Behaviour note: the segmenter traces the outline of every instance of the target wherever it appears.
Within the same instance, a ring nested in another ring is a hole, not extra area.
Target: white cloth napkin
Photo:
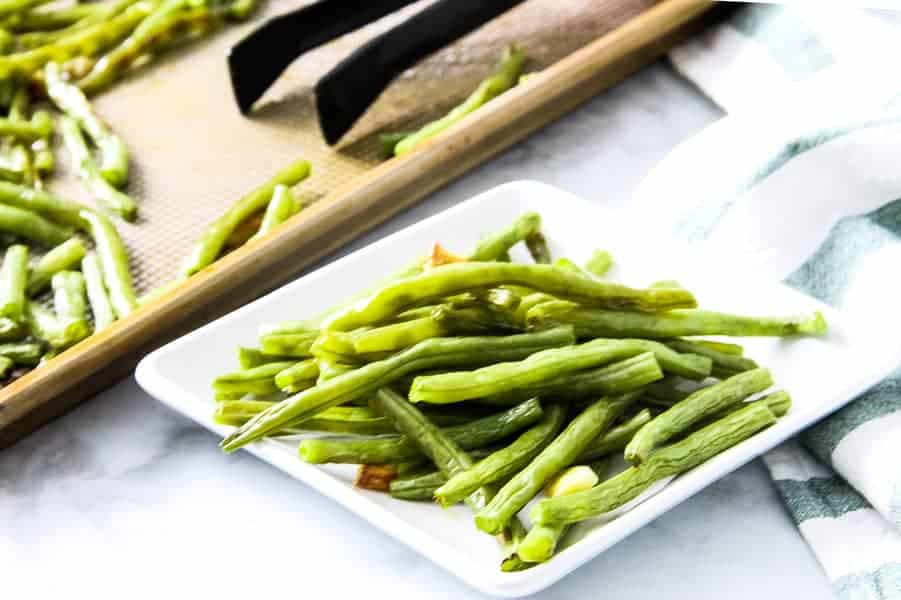
[[[735,255],[737,268],[749,267],[779,279],[859,319],[872,319],[901,343],[901,29],[867,12],[836,9],[817,2],[806,8],[754,4],[744,7],[727,22],[671,52],[671,63],[729,114],[674,150],[639,186],[630,209],[655,218],[657,226],[678,237]],[[788,507],[841,599],[901,600],[901,364],[897,372],[841,410],[767,455],[764,459]]]

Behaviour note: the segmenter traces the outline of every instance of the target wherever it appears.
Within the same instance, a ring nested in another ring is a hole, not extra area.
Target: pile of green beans
[[[135,293],[128,250],[117,228],[117,219],[133,222],[140,220],[140,205],[127,192],[132,157],[124,141],[92,106],[89,97],[105,90],[169,46],[211,31],[226,22],[249,19],[259,0],[102,0],[88,4],[49,3],[43,0],[5,0],[0,7],[0,254],[0,347],[24,343],[31,351],[0,354],[0,386],[94,333],[133,313],[140,305],[162,295],[184,277],[197,273],[235,246],[263,237],[303,207],[290,188],[311,174],[308,161],[297,160],[236,202],[225,214],[206,227],[175,280],[139,298]],[[344,370],[340,360],[327,366],[313,363],[314,369],[287,371],[280,379],[284,386],[245,379],[221,383],[220,397],[233,398],[238,393],[228,388],[251,388],[254,393],[301,390]],[[84,204],[64,198],[46,189],[55,164],[53,135],[57,132],[90,201]],[[293,366],[295,358],[307,356],[313,340],[295,332],[276,332],[261,344],[261,352],[247,357],[259,366],[272,361],[261,353],[276,354]],[[38,98],[56,113],[31,106]]]
[[[464,501],[474,512],[475,528],[498,537],[505,554],[500,568],[514,571],[549,559],[564,540],[570,523],[608,512],[640,496],[654,481],[689,470],[766,427],[790,410],[791,398],[782,390],[755,399],[774,385],[771,373],[746,356],[741,345],[683,336],[824,335],[827,326],[819,313],[800,318],[748,317],[699,310],[691,293],[674,282],[663,282],[641,290],[605,279],[614,263],[609,251],[596,250],[583,266],[563,257],[553,260],[537,213],[525,213],[503,230],[486,236],[471,253],[459,256],[440,247],[360,295],[307,319],[260,326],[258,345],[238,348],[239,368],[212,381],[216,422],[236,427],[220,444],[227,453],[266,437],[298,436],[298,456],[308,463],[361,464],[357,486],[405,501],[435,501],[443,508]],[[609,480],[604,465],[618,453],[632,466]],[[523,244],[535,262],[521,265],[509,261],[511,247]],[[528,532],[516,515],[538,497]],[[327,432],[334,435],[305,436],[305,432]],[[546,485],[550,495],[540,500]]]

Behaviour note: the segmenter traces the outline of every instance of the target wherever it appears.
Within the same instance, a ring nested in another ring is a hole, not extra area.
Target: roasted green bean
[[[696,377],[702,378],[709,374],[710,359],[678,354],[659,344],[642,340],[620,340],[599,339],[579,345],[540,352],[517,363],[505,363],[492,365],[473,372],[458,372],[416,377],[410,392],[410,399],[414,402],[447,403],[490,396],[533,385],[572,373],[624,359],[649,351],[653,352],[664,369],[671,368],[671,364],[698,366]]]
[[[650,421],[637,432],[625,449],[625,457],[628,462],[637,465],[647,460],[655,448],[675,436],[685,431],[695,423],[728,408],[735,406],[753,394],[760,392],[773,385],[771,374],[767,369],[755,369],[737,375],[720,383],[699,390]]]
[[[0,204],[0,231],[5,232],[46,245],[53,245],[61,243],[72,236],[73,231],[65,226],[54,223],[33,212],[12,206]]]
[[[528,465],[505,484],[487,506],[477,513],[475,519],[476,525],[479,529],[488,533],[498,533],[541,489],[553,476],[571,464],[594,439],[602,432],[639,396],[636,392],[614,398],[602,398],[585,409],[566,427],[562,433],[539,453]]]
[[[496,287],[508,284],[520,285],[597,306],[652,311],[659,311],[695,306],[695,299],[687,290],[667,288],[640,290],[574,273],[549,265],[536,264],[490,263],[469,262],[443,265],[421,274],[387,284],[361,301],[334,314],[323,324],[323,328],[346,331],[382,321],[417,303],[474,289]],[[537,310],[542,304],[530,310]]]
[[[587,491],[557,498],[541,500],[533,507],[530,514],[532,521],[540,525],[559,525],[576,522],[614,510],[640,495],[658,480],[690,470],[729,448],[743,441],[759,431],[775,423],[776,417],[766,404],[755,402],[690,435],[680,442],[659,449],[642,465],[631,468]]]
[[[237,226],[246,219],[266,206],[277,185],[293,186],[309,176],[311,169],[310,163],[305,160],[300,160],[288,166],[264,184],[247,194],[236,203],[223,215],[209,225],[191,251],[183,267],[184,275],[189,276],[214,262],[219,256],[228,238]]]
[[[250,238],[252,240],[261,237],[291,217],[296,211],[296,201],[289,187],[281,184],[275,186],[271,199],[267,205],[259,228],[256,234]]]
[[[45,352],[41,344],[33,342],[17,342],[15,343],[6,343],[0,344],[0,355],[13,361],[16,365],[31,366],[36,366]]]
[[[65,319],[59,318],[47,309],[31,300],[26,306],[26,318],[33,336],[46,342],[54,350],[61,350],[74,344],[90,335],[90,327],[86,320],[80,319]]]
[[[28,295],[35,296],[44,291],[49,285],[52,278],[56,273],[74,268],[84,257],[86,253],[84,243],[78,238],[71,238],[52,249],[40,258],[30,273],[27,290]]]
[[[625,422],[612,428],[589,444],[578,458],[578,462],[590,462],[607,456],[615,452],[623,451],[636,432],[652,419],[651,412],[645,408],[637,413]]]
[[[469,97],[443,117],[426,125],[414,133],[399,141],[394,148],[395,155],[399,156],[407,153],[462,119],[495,97],[515,86],[521,72],[524,55],[516,46],[510,45],[505,49],[495,73],[489,78],[483,81]]]
[[[138,306],[132,283],[128,254],[124,244],[115,227],[110,220],[98,213],[91,211],[85,210],[80,213],[93,239],[97,255],[100,263],[112,306],[117,318],[123,318],[132,312]]]
[[[65,321],[86,321],[88,317],[87,308],[85,279],[79,271],[61,271],[53,276],[51,283],[53,291],[54,307],[58,317]]]
[[[435,497],[442,506],[449,506],[462,500],[482,486],[512,477],[528,465],[546,446],[552,442],[562,428],[566,412],[562,405],[550,405],[545,410],[544,418],[530,429],[522,433],[514,442],[483,459],[471,467],[455,475],[435,492]]]
[[[319,464],[324,463],[381,464],[403,462],[419,458],[421,454],[417,441],[404,436],[393,435],[371,438],[323,437],[304,440],[299,444],[299,455],[307,462]],[[465,450],[483,447],[501,440],[533,424],[542,418],[543,412],[540,403],[533,399],[500,413],[474,420],[464,425],[443,429],[443,435]]]
[[[392,419],[399,431],[417,443],[420,449],[435,465],[445,477],[449,478],[472,466],[472,459],[454,442],[419,412],[417,408],[395,393],[387,389],[380,389],[376,395],[376,404],[381,412]],[[514,516],[507,527],[497,531],[499,541],[506,556],[502,563],[501,568],[506,571],[518,570],[524,567],[515,554],[515,548],[525,535],[525,526]],[[483,488],[470,495],[467,499],[469,506],[476,511],[482,509],[491,498],[492,490]]]
[[[27,246],[17,244],[7,248],[0,271],[0,317],[5,317],[20,322],[24,316],[28,275],[29,250]]]
[[[47,192],[29,187],[8,182],[0,181],[0,205],[7,205],[36,213],[55,222],[78,228],[84,228],[85,224],[81,216],[81,211],[88,207]]]
[[[74,170],[84,185],[105,209],[118,215],[129,222],[137,218],[138,208],[136,203],[131,197],[116,189],[103,174],[91,155],[84,138],[80,127],[76,120],[64,115],[60,117],[60,128],[65,144],[71,155]]]
[[[294,365],[294,362],[276,362],[264,364],[254,368],[221,375],[215,378],[213,382],[213,389],[218,393],[269,394],[280,391],[276,384],[275,378],[278,373]]]
[[[115,322],[115,316],[103,278],[101,267],[96,254],[90,253],[81,260],[81,266],[85,281],[87,295],[93,316],[94,328],[97,332]]]
[[[291,422],[297,422],[325,409],[365,396],[415,371],[438,368],[451,368],[464,365],[479,364],[522,358],[542,349],[571,344],[573,339],[570,328],[558,328],[537,333],[497,337],[436,338],[424,341],[388,359],[371,363],[324,382],[320,385],[289,398],[238,428],[220,444],[223,449],[230,452],[266,435],[270,431]]]
[[[817,312],[807,316],[783,318],[765,317],[749,317],[696,309],[686,310],[672,310],[651,315],[634,312],[581,307],[567,302],[546,302],[531,308],[527,315],[527,324],[534,327],[567,324],[574,325],[578,337],[623,337],[662,338],[709,335],[758,336],[822,335],[826,333],[827,325],[821,313]],[[675,291],[680,288],[661,288],[650,289]]]

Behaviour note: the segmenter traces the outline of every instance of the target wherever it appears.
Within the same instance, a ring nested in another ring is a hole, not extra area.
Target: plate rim
[[[305,463],[285,451],[271,440],[261,440],[245,447],[247,451],[320,492],[482,592],[501,597],[519,597],[543,590],[614,545],[636,530],[716,481],[766,452],[806,427],[834,412],[877,383],[901,362],[900,348],[896,354],[890,354],[864,376],[855,378],[816,410],[788,416],[778,425],[757,434],[752,439],[721,454],[681,476],[667,486],[667,493],[655,495],[642,502],[640,511],[631,510],[604,525],[611,533],[590,543],[575,543],[553,560],[522,572],[504,573],[497,569],[489,569],[469,559],[466,555],[349,488],[316,466]],[[210,330],[240,319],[256,305],[290,292],[295,286],[304,285],[342,269],[348,263],[364,259],[366,255],[455,215],[472,210],[485,202],[506,201],[503,195],[524,188],[541,191],[556,204],[567,203],[592,212],[628,222],[628,218],[559,188],[536,180],[519,179],[496,186],[385,237],[287,283],[253,301],[170,342],[145,356],[137,366],[135,376],[139,385],[154,398],[213,432],[225,436],[231,429],[212,422],[194,396],[163,375],[157,367],[162,358]],[[847,315],[777,281],[760,278],[800,296],[826,313],[828,322],[835,320],[854,326],[856,322]],[[677,247],[681,245],[678,239],[668,238],[667,243]]]

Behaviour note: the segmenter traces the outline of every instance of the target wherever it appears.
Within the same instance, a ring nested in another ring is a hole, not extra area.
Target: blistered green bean
[[[28,275],[29,250],[27,246],[16,244],[7,248],[0,271],[0,316],[19,321],[23,320],[25,306]]]
[[[124,244],[117,230],[110,220],[96,212],[85,210],[80,213],[93,239],[96,252],[100,263],[112,306],[117,317],[121,319],[125,317],[137,308],[137,301],[133,288],[128,254]]]
[[[553,476],[571,464],[596,437],[609,427],[616,418],[637,398],[638,394],[633,393],[624,396],[601,399],[586,408],[566,427],[562,433],[547,446],[522,470],[503,486],[487,506],[477,513],[475,519],[476,526],[483,531],[496,534],[530,501]]]
[[[93,317],[94,328],[97,332],[115,322],[115,316],[103,276],[99,260],[96,254],[92,253],[85,256],[81,262],[81,266],[85,281],[87,294]]]
[[[736,406],[751,395],[760,392],[773,385],[772,377],[768,369],[755,369],[737,375],[720,383],[699,390],[656,417],[637,432],[625,449],[625,457],[628,462],[637,465],[647,460],[653,450],[675,436],[685,431],[699,421],[730,407]]]
[[[482,486],[509,478],[523,469],[549,444],[554,440],[562,427],[567,410],[562,405],[551,405],[545,408],[545,415],[541,421],[520,435],[514,442],[483,459],[471,467],[455,475],[435,492],[435,497],[442,506],[448,506],[461,501]]]
[[[436,338],[424,341],[385,360],[370,363],[289,398],[254,418],[227,437],[220,445],[224,450],[230,452],[264,436],[269,432],[290,422],[297,422],[324,410],[373,393],[410,373],[427,369],[458,367],[464,365],[481,364],[522,358],[542,349],[571,344],[573,340],[571,328],[558,328],[536,333],[497,337]]]
[[[530,514],[532,521],[541,525],[559,525],[581,521],[616,509],[638,496],[658,480],[687,471],[701,464],[774,423],[777,418],[765,403],[752,403],[745,408],[733,413],[676,443],[658,450],[642,465],[630,468],[616,476],[601,483],[590,490],[556,498],[541,500],[532,509]]]
[[[100,167],[96,164],[87,146],[78,121],[63,114],[59,120],[61,133],[65,144],[71,156],[73,167],[79,178],[92,195],[106,210],[116,214],[126,220],[131,221],[137,219],[138,207],[134,200],[114,187],[103,174]]]
[[[640,290],[574,273],[550,265],[530,264],[468,262],[443,265],[421,274],[387,284],[364,299],[334,314],[323,324],[323,328],[345,331],[382,321],[413,305],[425,301],[479,288],[497,287],[508,284],[521,285],[591,305],[612,308],[658,311],[695,306],[695,299],[687,290],[665,288]],[[533,311],[544,305],[538,305]]]
[[[6,205],[0,204],[0,231],[5,232],[46,245],[53,245],[61,243],[71,237],[73,232],[70,228],[52,222],[31,211]]]
[[[318,464],[324,463],[379,464],[404,462],[418,458],[421,454],[417,441],[404,436],[395,435],[372,438],[323,437],[305,440],[300,443],[299,454],[305,461]],[[505,411],[468,422],[467,424],[444,429],[442,434],[465,450],[483,447],[501,440],[537,422],[543,415],[540,403],[536,400],[530,400]]]
[[[84,243],[78,238],[71,238],[52,249],[39,259],[30,273],[27,290],[29,296],[36,296],[45,290],[49,285],[52,278],[56,273],[76,267],[86,254]]]
[[[820,311],[807,316],[782,318],[770,317],[749,317],[696,309],[684,310],[673,310],[652,315],[633,312],[582,307],[566,302],[547,302],[529,309],[526,321],[532,327],[566,324],[574,325],[578,337],[619,337],[666,338],[708,335],[757,336],[824,335],[828,327]],[[651,289],[675,291],[680,288],[661,288]]]
[[[486,397],[537,384],[544,381],[628,358],[649,351],[653,352],[664,369],[671,368],[671,364],[681,365],[685,363],[698,366],[696,376],[702,378],[709,374],[710,359],[688,355],[680,355],[661,345],[643,340],[620,340],[599,339],[579,345],[540,352],[517,363],[505,363],[492,365],[473,372],[460,372],[416,377],[410,392],[410,399],[414,402],[447,403]]]
[[[192,275],[215,261],[219,256],[228,238],[237,226],[251,216],[265,207],[277,185],[293,186],[309,176],[311,169],[310,163],[304,159],[290,165],[278,173],[265,183],[246,195],[237,202],[223,215],[208,226],[192,249],[183,266],[183,273],[187,276]]]

